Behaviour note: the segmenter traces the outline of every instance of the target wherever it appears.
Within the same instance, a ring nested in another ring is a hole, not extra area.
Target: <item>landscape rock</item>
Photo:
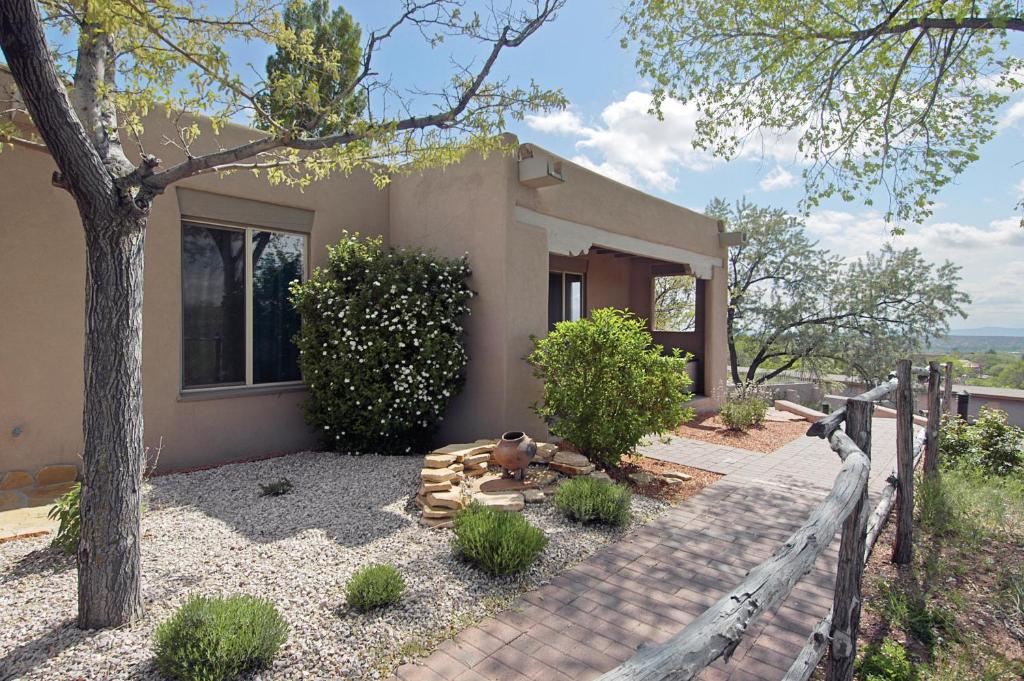
[[[473,500],[477,503],[504,511],[519,511],[523,510],[525,503],[523,494],[519,492],[510,492],[488,493],[477,492],[473,496]]]
[[[545,494],[542,490],[534,488],[530,488],[523,490],[522,494],[525,503],[530,504],[543,502],[546,498]]]
[[[454,521],[450,518],[433,518],[421,517],[419,523],[423,526],[432,529],[452,529],[454,526]]]
[[[436,507],[425,505],[421,511],[423,518],[432,519],[448,519],[452,518],[457,514],[459,509],[456,509],[444,507]]]
[[[585,466],[579,467],[554,461],[552,461],[548,466],[552,469],[572,477],[589,474],[595,471],[595,466],[589,463]]]
[[[612,483],[613,481],[611,477],[607,473],[603,471],[595,471],[591,473],[590,472],[589,476],[604,482]]]
[[[492,453],[486,452],[466,457],[464,458],[463,463],[466,467],[474,466],[485,465],[490,461]]]
[[[439,454],[434,453],[424,456],[424,464],[426,468],[436,469],[445,468],[460,461],[460,458],[455,454]]]
[[[666,478],[675,479],[685,482],[686,481],[690,481],[694,478],[690,475],[682,472],[672,471],[667,471],[662,474],[662,477]]]
[[[423,482],[432,483],[451,481],[458,479],[460,474],[456,471],[447,468],[437,469],[425,468],[421,470],[421,478]]]
[[[655,476],[648,472],[644,471],[639,471],[628,474],[628,479],[632,482],[638,485],[645,486],[653,484],[656,480]]]
[[[552,463],[557,463],[577,467],[586,467],[590,462],[588,458],[581,454],[567,450],[558,450],[552,459]]]
[[[558,449],[558,445],[551,443],[537,443],[537,452],[535,457],[533,460],[534,463],[547,463],[551,461]]]
[[[420,494],[424,494],[431,492],[443,492],[451,490],[453,486],[452,481],[442,481],[444,482],[430,483],[422,482],[420,489]]]
[[[78,474],[78,470],[76,466],[72,464],[60,464],[41,467],[35,474],[35,481],[36,485],[41,486],[63,483],[74,482]]]
[[[663,476],[658,476],[658,480],[664,484],[671,486],[682,485],[684,481],[678,478]]]
[[[463,497],[460,489],[455,489],[445,492],[433,492],[426,495],[425,500],[427,505],[433,507],[442,507],[456,509],[461,509],[463,506]]]
[[[495,446],[492,444],[478,444],[470,443],[468,444],[452,444],[432,451],[431,454],[448,455],[455,455],[458,461],[463,461],[466,457],[470,457],[478,454],[492,452]]]
[[[26,471],[17,470],[6,472],[0,480],[0,490],[9,490],[32,486],[34,483],[33,477]]]

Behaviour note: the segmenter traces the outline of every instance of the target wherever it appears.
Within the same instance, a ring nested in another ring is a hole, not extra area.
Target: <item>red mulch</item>
[[[784,422],[766,421],[746,432],[730,430],[717,415],[700,417],[679,427],[674,433],[678,436],[711,443],[725,445],[761,453],[771,453],[784,445],[805,435],[810,424],[805,421]]]

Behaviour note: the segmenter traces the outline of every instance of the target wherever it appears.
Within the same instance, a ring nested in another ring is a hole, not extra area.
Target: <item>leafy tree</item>
[[[336,42],[317,44],[319,31],[290,29],[271,0],[243,0],[217,4],[217,11],[195,0],[4,0],[0,5],[0,46],[41,141],[21,138],[9,121],[0,131],[5,141],[46,147],[58,168],[51,181],[71,194],[82,220],[86,249],[85,393],[81,540],[78,548],[79,627],[96,628],[125,624],[141,614],[139,496],[143,449],[141,361],[144,239],[153,204],[174,183],[197,174],[246,170],[299,188],[336,172],[366,169],[383,185],[392,172],[455,162],[469,151],[490,152],[506,146],[500,135],[509,119],[564,105],[561,93],[490,78],[501,52],[520,46],[553,17],[565,0],[524,0],[523,8],[466,13],[460,0],[402,0],[400,16],[389,26],[369,34],[361,47],[358,72],[353,75],[355,27],[343,29]],[[375,69],[381,48],[404,30],[436,44],[445,38],[462,38],[482,51],[474,67],[457,66],[448,84],[437,84],[435,96],[413,93],[424,112],[418,114],[390,76]],[[240,76],[225,47],[233,41],[270,41],[280,49],[267,79],[251,86]],[[166,149],[172,157],[167,165],[146,150],[141,134],[145,114],[158,108],[179,127]],[[235,146],[197,142],[232,117],[260,121],[266,129]],[[315,66],[331,77],[305,88],[302,80]],[[58,46],[55,50],[46,37],[64,33]],[[208,113],[209,122],[188,114]]]
[[[728,267],[730,303],[727,318],[729,352],[733,381],[737,384],[751,381],[764,382],[793,367],[838,370],[875,380],[886,375],[897,358],[915,351],[931,337],[946,333],[951,316],[964,315],[962,307],[971,301],[959,288],[959,267],[948,262],[936,267],[924,260],[917,249],[896,250],[886,243],[881,250],[850,262],[821,248],[806,236],[802,221],[777,208],[759,207],[745,201],[731,205],[718,198],[710,203],[705,212],[728,223],[730,229],[747,233],[747,243],[730,249]],[[745,343],[749,353],[749,365],[744,377],[739,374],[740,344]]]
[[[687,332],[695,330],[696,281],[694,277],[685,275],[674,275],[654,277],[654,330],[665,331]]]
[[[630,0],[625,11],[626,39],[638,45],[637,66],[641,75],[652,80],[656,111],[666,97],[697,104],[699,116],[695,146],[729,158],[756,134],[787,134],[799,139],[799,150],[810,162],[803,175],[808,194],[805,205],[812,206],[833,195],[851,201],[859,193],[868,205],[877,189],[889,193],[888,220],[921,220],[931,214],[932,196],[978,157],[980,146],[995,136],[998,108],[1024,85],[1022,58],[1010,53],[1010,35],[1024,30],[1024,4],[1005,0],[885,0],[876,3],[841,0]]]
[[[366,92],[356,91],[348,94],[359,75],[362,55],[360,29],[346,10],[340,6],[331,13],[328,0],[312,0],[308,3],[294,2],[285,9],[283,16],[284,29],[292,40],[299,40],[305,49],[297,50],[289,44],[279,44],[275,53],[267,59],[266,69],[269,88],[257,95],[262,109],[256,119],[257,128],[268,130],[279,124],[294,128],[298,133],[321,136],[343,132],[351,126],[365,110]],[[320,104],[339,101],[343,105],[333,109],[323,109]]]

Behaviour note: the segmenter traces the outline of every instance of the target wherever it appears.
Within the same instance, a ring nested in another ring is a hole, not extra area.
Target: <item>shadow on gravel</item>
[[[75,556],[50,547],[34,550],[20,558],[0,573],[0,586],[25,577],[33,575],[47,576],[56,575],[75,568]]]
[[[58,655],[68,648],[95,636],[100,631],[96,630],[85,631],[78,629],[73,619],[68,619],[55,628],[38,637],[24,643],[7,652],[0,660],[0,681],[19,678],[49,659]]]
[[[422,458],[418,456],[357,456],[316,452],[308,452],[247,463],[229,465],[213,469],[154,478],[150,501],[152,511],[193,508],[207,516],[219,520],[254,542],[270,543],[293,537],[307,530],[318,529],[342,546],[357,547],[391,535],[416,521],[403,510],[418,488]],[[262,496],[260,486],[286,478],[293,484],[290,492],[278,496]]]

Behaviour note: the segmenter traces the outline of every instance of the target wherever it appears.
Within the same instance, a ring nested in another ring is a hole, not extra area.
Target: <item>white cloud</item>
[[[781,165],[776,165],[774,169],[770,172],[759,182],[759,186],[762,191],[769,192],[793,186],[797,180],[796,176],[785,169]]]
[[[1011,127],[1024,120],[1024,100],[1019,100],[1014,102],[1000,120],[999,125],[1000,128],[1006,128]]]
[[[1024,177],[1015,185],[1015,191],[1018,196],[1024,197]]]
[[[919,247],[928,246],[953,251],[993,249],[1011,247],[1024,247],[1024,233],[1018,217],[1010,217],[990,222],[988,229],[954,222],[944,222],[927,224],[905,238],[908,242]]]
[[[695,105],[667,99],[662,106],[663,120],[649,113],[652,101],[649,92],[631,91],[623,99],[611,103],[602,110],[599,124],[585,125],[574,111],[565,111],[527,117],[526,122],[529,127],[540,132],[573,135],[579,138],[575,144],[579,154],[573,161],[631,185],[652,187],[664,191],[673,191],[676,186],[678,169],[705,172],[721,162],[708,153],[693,147],[699,113]],[[738,155],[749,159],[766,158],[779,162],[793,162],[799,155],[796,135],[777,136],[769,134],[747,135],[746,143]]]
[[[583,127],[582,121],[576,113],[568,109],[541,115],[526,115],[526,121],[529,127],[543,133],[566,134],[578,133]]]

